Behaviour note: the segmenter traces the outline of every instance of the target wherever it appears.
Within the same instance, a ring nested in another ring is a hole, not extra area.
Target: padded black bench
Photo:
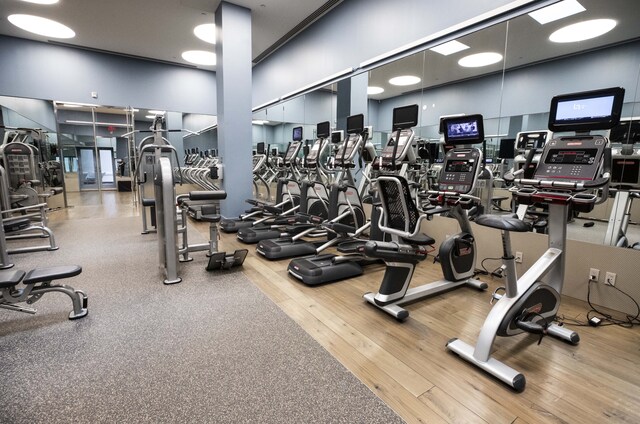
[[[24,302],[30,305],[39,300],[44,293],[58,291],[66,294],[72,299],[73,309],[69,315],[69,319],[77,319],[88,315],[87,305],[88,301],[87,295],[80,290],[76,290],[69,286],[60,284],[52,284],[53,281],[78,276],[82,271],[82,267],[75,265],[34,268],[26,273],[21,270],[0,270],[0,308],[35,314],[36,310],[19,304]],[[25,287],[17,287],[21,282]]]

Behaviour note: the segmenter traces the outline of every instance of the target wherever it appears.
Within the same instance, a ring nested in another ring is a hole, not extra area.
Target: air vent
[[[254,59],[253,60],[253,64],[259,63],[295,36],[344,0],[329,0],[302,21]]]

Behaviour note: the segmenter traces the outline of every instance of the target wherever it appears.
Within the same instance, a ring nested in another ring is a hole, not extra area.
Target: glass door
[[[82,191],[104,189],[115,189],[115,174],[114,153],[112,148],[97,148],[99,161],[96,160],[96,149],[87,147],[77,147],[78,167],[79,189]]]

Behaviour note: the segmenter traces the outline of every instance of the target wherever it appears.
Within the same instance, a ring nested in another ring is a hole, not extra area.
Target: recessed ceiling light
[[[58,3],[59,0],[21,0],[23,1],[31,3],[47,5]]]
[[[269,121],[267,120],[253,120],[252,123],[258,125],[263,125],[269,123]]]
[[[31,15],[21,14],[14,14],[9,16],[8,15],[8,20],[14,25],[24,30],[40,35],[53,38],[72,38],[75,36],[75,32],[68,27],[58,22],[49,19]]]
[[[576,0],[565,0],[554,4],[535,11],[530,13],[528,15],[541,24],[546,24],[587,10]]]
[[[430,50],[446,56],[469,48],[469,46],[455,40],[448,42],[432,48]]]
[[[480,67],[490,65],[501,61],[503,57],[501,54],[493,52],[484,52],[466,56],[462,58],[458,61],[458,64],[463,67]]]
[[[216,65],[216,57],[215,53],[210,52],[206,51],[196,50],[192,50],[190,51],[186,51],[182,53],[182,57],[184,60],[194,64],[211,66]]]
[[[214,44],[216,43],[216,31],[215,24],[209,23],[211,24],[202,24],[195,27],[193,31],[196,36],[202,40],[209,43]]]
[[[400,76],[392,78],[389,81],[390,84],[398,86],[404,86],[413,85],[419,83],[422,79],[416,76],[406,75],[404,76]]]
[[[612,30],[617,24],[616,20],[608,19],[594,19],[569,25],[559,29],[551,34],[549,38],[550,41],[558,43],[566,43],[582,41],[598,37]]]
[[[368,86],[367,90],[367,94],[370,95],[375,95],[384,92],[384,90],[382,87],[372,86]]]
[[[149,110],[148,112],[149,114],[158,115],[163,115],[167,112],[164,111],[156,110]]]

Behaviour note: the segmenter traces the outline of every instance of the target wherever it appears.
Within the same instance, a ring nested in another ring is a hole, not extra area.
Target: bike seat
[[[70,265],[68,266],[59,266],[34,269],[28,272],[24,279],[24,284],[34,284],[36,283],[72,277],[78,275],[82,272],[82,267],[75,265]]]
[[[5,288],[12,287],[16,285],[21,281],[25,274],[25,272],[21,270],[2,270],[0,273],[0,288]]]
[[[498,229],[505,231],[526,232],[530,230],[530,225],[516,217],[503,215],[491,215],[487,214],[476,217],[475,222],[480,225]]]
[[[401,239],[410,244],[411,244],[423,246],[426,245],[433,245],[436,241],[431,237],[425,234],[420,233],[410,238],[404,237]]]

